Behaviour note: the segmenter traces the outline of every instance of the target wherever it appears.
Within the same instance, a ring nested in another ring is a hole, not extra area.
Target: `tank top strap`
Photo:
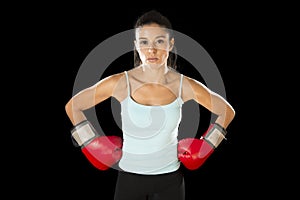
[[[183,75],[182,73],[180,79],[179,93],[179,97],[181,97],[182,89]]]
[[[126,70],[125,73],[126,78],[127,88],[128,96],[130,96],[130,88],[128,74]]]

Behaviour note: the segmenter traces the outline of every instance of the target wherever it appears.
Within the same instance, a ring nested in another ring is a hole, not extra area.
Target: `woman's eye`
[[[149,43],[146,41],[140,41],[140,45],[147,45]]]
[[[164,44],[165,41],[161,39],[159,40],[157,40],[157,44]]]
[[[156,46],[160,48],[166,48],[168,43],[166,40],[162,39],[158,39],[155,43],[155,47]]]

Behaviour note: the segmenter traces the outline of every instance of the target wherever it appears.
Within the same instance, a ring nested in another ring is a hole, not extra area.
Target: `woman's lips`
[[[159,59],[157,58],[148,58],[147,61],[150,62],[155,62]]]

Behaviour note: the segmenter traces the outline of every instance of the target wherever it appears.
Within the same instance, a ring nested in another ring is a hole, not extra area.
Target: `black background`
[[[276,94],[272,88],[270,73],[274,73],[275,69],[269,67],[270,58],[266,51],[273,48],[271,34],[277,25],[280,16],[263,6],[242,6],[237,9],[224,9],[220,11],[214,6],[195,5],[171,7],[152,6],[128,7],[85,5],[75,9],[71,6],[37,5],[37,9],[17,9],[8,16],[6,34],[13,38],[7,48],[11,66],[18,65],[20,70],[16,73],[15,68],[8,67],[15,79],[20,80],[18,89],[10,91],[18,96],[8,100],[14,103],[19,120],[11,127],[20,128],[18,139],[10,140],[22,144],[17,148],[9,146],[8,152],[17,152],[17,158],[8,156],[8,168],[13,171],[14,181],[8,181],[8,185],[17,188],[31,188],[22,191],[22,195],[49,197],[65,196],[67,198],[85,198],[112,199],[117,175],[117,170],[111,169],[102,172],[96,169],[87,161],[78,148],[73,147],[70,137],[71,124],[63,108],[72,95],[73,85],[79,68],[86,56],[101,42],[113,35],[132,28],[135,21],[142,13],[154,8],[169,18],[174,29],[189,36],[198,42],[209,54],[216,64],[222,76],[226,91],[226,97],[236,111],[236,116],[228,130],[228,140],[221,145],[200,169],[192,171],[182,168],[185,175],[186,193],[187,200],[208,197],[234,198],[255,197],[262,194],[273,195],[275,189],[283,184],[277,180],[285,177],[278,170],[280,163],[290,163],[285,159],[277,160],[282,151],[273,149],[273,139],[278,133],[268,124],[277,124],[277,118],[270,120],[274,107],[269,105]],[[113,123],[109,109],[110,99],[97,107],[101,127],[112,134],[120,134],[120,130]],[[120,72],[128,67],[120,64],[133,61],[124,57],[107,70],[104,76],[116,72]],[[181,67],[181,72],[200,81],[202,76],[194,72],[192,67],[186,68]],[[199,125],[199,133],[203,133],[209,120],[204,118]],[[203,115],[208,115],[205,110],[200,109]],[[14,13],[18,18],[11,18]]]

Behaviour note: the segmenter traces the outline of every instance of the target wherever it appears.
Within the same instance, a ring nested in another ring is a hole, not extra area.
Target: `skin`
[[[163,28],[156,24],[150,24],[136,29],[136,39],[134,43],[142,62],[140,66],[132,69],[128,71],[131,83],[139,83],[133,85],[131,91],[131,98],[139,104],[148,105],[165,105],[171,103],[177,98],[176,93],[179,86],[178,82],[180,74],[167,66],[167,61],[169,54],[173,47],[174,43],[174,38],[170,38],[168,33]],[[65,106],[65,110],[73,125],[77,124],[85,119],[84,110],[88,109],[111,97],[116,99],[120,102],[124,100],[127,96],[127,86],[124,72],[106,77],[95,84],[79,92],[70,99]],[[221,96],[212,91],[200,82],[184,75],[183,81],[181,98],[184,102],[193,100],[213,113],[217,115],[216,122],[226,129],[235,116],[235,112],[231,105]],[[142,85],[135,88],[134,85]]]

